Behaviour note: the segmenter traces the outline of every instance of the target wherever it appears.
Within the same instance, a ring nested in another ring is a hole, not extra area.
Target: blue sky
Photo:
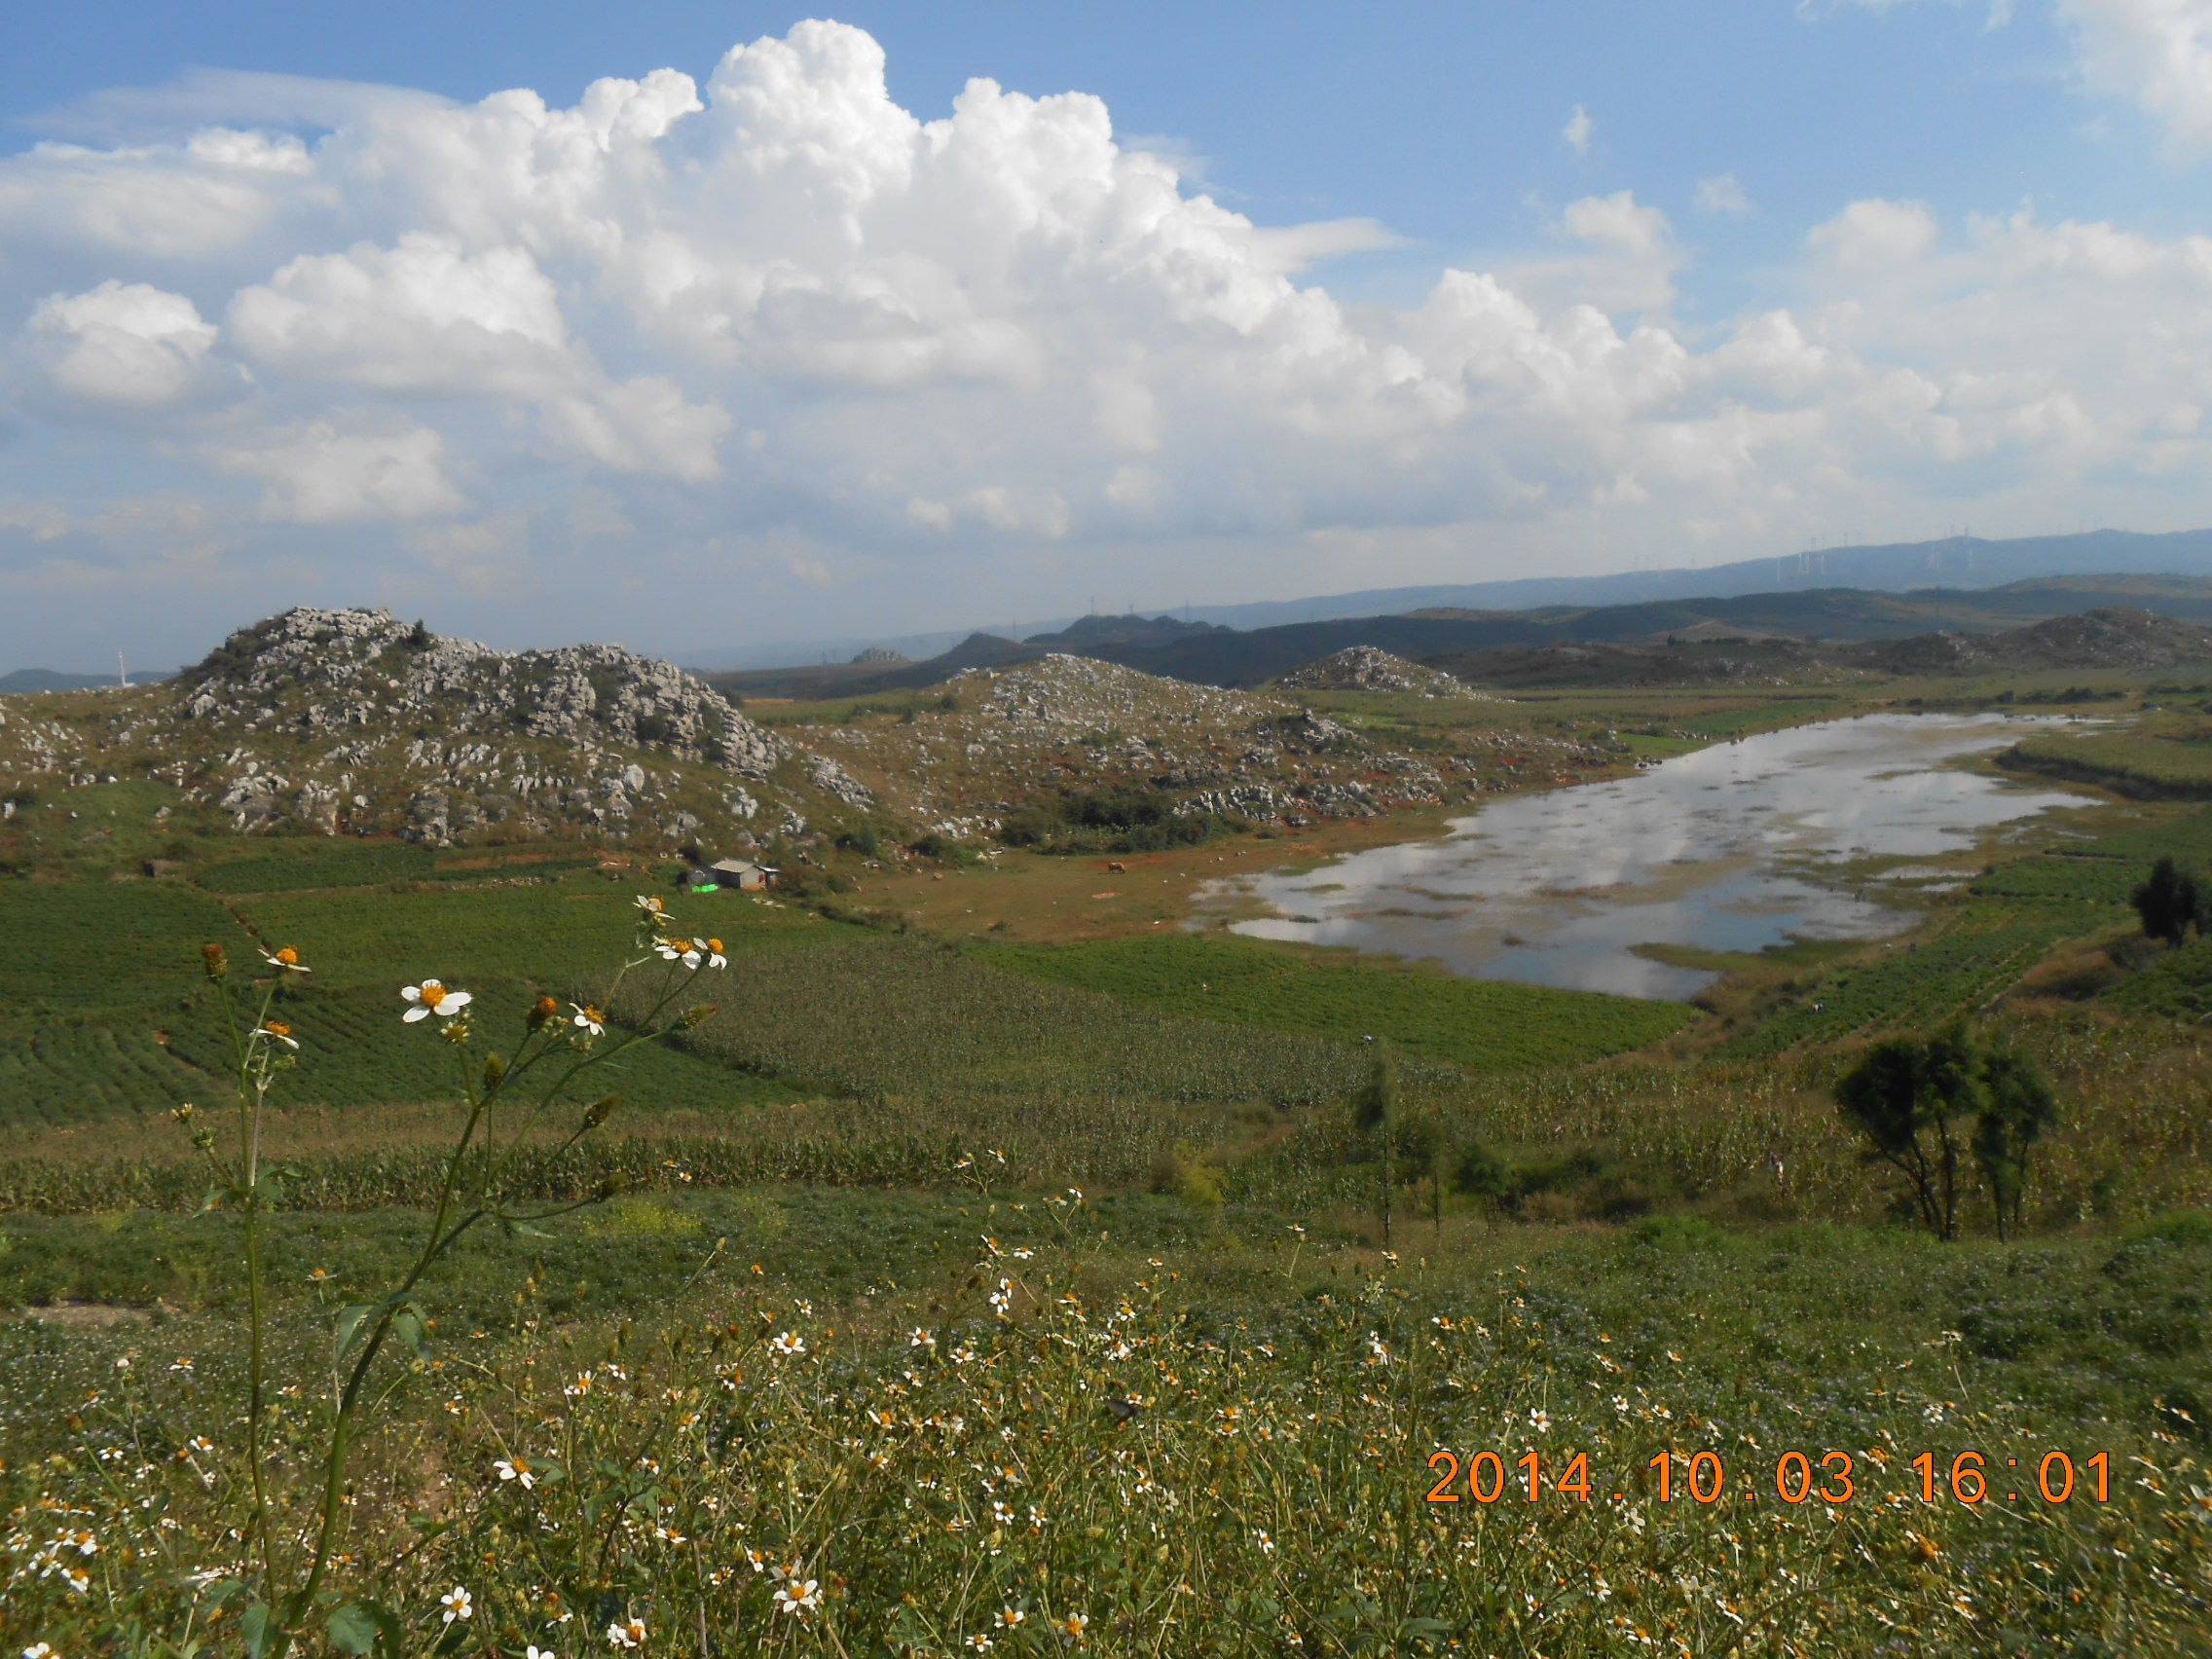
[[[195,654],[226,628],[284,603],[383,602],[506,644],[606,633],[675,653],[767,638],[915,629],[1069,610],[1094,592],[1155,605],[1750,556],[1836,538],[2212,523],[2212,261],[2203,242],[2212,104],[2212,7],[2202,0],[1488,5],[862,5],[831,29],[765,5],[139,6],[97,1],[13,18],[0,62],[0,663]]]

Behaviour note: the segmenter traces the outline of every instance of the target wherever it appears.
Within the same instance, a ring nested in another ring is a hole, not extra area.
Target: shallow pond
[[[1308,872],[1269,872],[1213,883],[1200,897],[1215,903],[1258,899],[1275,913],[1232,924],[1241,934],[1436,959],[1457,974],[1649,997],[1686,999],[1718,976],[1644,959],[1633,947],[1653,942],[1752,952],[1797,938],[1867,938],[1901,931],[1917,919],[1911,911],[1862,898],[1821,877],[1821,865],[1871,856],[1921,857],[1969,847],[1989,829],[2082,799],[2078,794],[2024,788],[1944,763],[2004,746],[2048,719],[2002,716],[1875,715],[1763,733],[1670,759],[1631,777],[1499,800],[1455,822],[1445,838],[1368,849]]]

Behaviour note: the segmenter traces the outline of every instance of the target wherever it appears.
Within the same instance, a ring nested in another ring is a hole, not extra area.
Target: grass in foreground
[[[793,1258],[781,1279],[714,1245],[716,1198],[671,1199],[649,1227],[600,1216],[601,1247],[659,1268],[663,1296],[613,1326],[562,1321],[547,1305],[562,1271],[530,1272],[503,1320],[440,1319],[425,1359],[403,1371],[348,1509],[347,1562],[332,1594],[367,1610],[362,1642],[394,1651],[718,1651],[1222,1653],[1757,1654],[2203,1651],[2211,1472],[2173,1381],[2203,1358],[2200,1229],[2018,1251],[1820,1231],[1739,1237],[1669,1226],[1627,1236],[1452,1231],[1444,1261],[1398,1266],[1255,1225],[1174,1246],[1141,1216],[1028,1202],[911,1263],[893,1234],[861,1283]],[[0,1334],[13,1395],[0,1427],[0,1493],[15,1515],[0,1623],[10,1643],[152,1653],[151,1639],[240,1642],[232,1526],[244,1475],[225,1402],[238,1360],[224,1326],[190,1320],[92,1332],[17,1325]],[[284,1402],[271,1470],[281,1492],[313,1433],[306,1400]],[[296,1299],[283,1339],[294,1381],[312,1386],[323,1325]],[[1787,1501],[1793,1451],[1840,1501]],[[799,1230],[832,1224],[807,1196],[769,1195]]]

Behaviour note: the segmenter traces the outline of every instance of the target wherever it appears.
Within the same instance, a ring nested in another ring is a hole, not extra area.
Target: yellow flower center
[[[425,979],[420,987],[421,1000],[425,1006],[435,1010],[445,999],[448,993],[439,981],[432,979]]]
[[[585,1018],[592,1023],[603,1023],[606,1016],[603,1011],[597,1007],[587,1005],[583,1012]]]
[[[289,1036],[292,1028],[286,1023],[275,1020],[266,1021],[264,1029],[269,1035],[279,1037]]]
[[[710,951],[719,955],[723,949],[722,941],[718,939],[709,939],[706,942]]]
[[[297,951],[294,947],[286,946],[280,948],[274,953],[275,960],[288,967],[297,965],[300,959]]]

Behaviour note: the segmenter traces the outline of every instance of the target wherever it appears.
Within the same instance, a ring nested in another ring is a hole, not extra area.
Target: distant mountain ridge
[[[1480,683],[1514,689],[1544,686],[1820,683],[1900,676],[1952,676],[2065,670],[2168,670],[2212,664],[2212,627],[2135,607],[2111,606],[2046,617],[2028,624],[1992,632],[1925,631],[1898,638],[1812,641],[1773,634],[1733,638],[1685,631],[1655,642],[1572,641],[1532,646],[1503,645],[1439,655],[1429,665]]]
[[[1909,591],[1923,586],[1974,591],[2035,578],[2146,572],[2212,576],[2212,529],[2160,533],[2099,530],[2068,535],[1994,539],[1963,535],[1923,542],[1841,546],[1717,565],[1584,576],[1540,576],[1480,582],[1371,589],[1305,599],[1190,608],[1186,615],[1247,630],[1287,623],[1441,608],[1524,610],[1553,606],[1599,607],[1681,598],[1728,598],[1754,593],[1841,588]]]
[[[1286,624],[1434,609],[1521,610],[1563,605],[1589,608],[1684,598],[1726,598],[1754,593],[1838,588],[1900,590],[1934,586],[1963,591],[2006,586],[2025,579],[2149,571],[2212,576],[2212,529],[2156,533],[2099,530],[2068,535],[1991,539],[1964,535],[1920,542],[1840,546],[1707,567],[1684,567],[1583,576],[1539,576],[1477,582],[1375,588],[1300,599],[1176,607],[1180,618],[1248,631]],[[920,635],[770,643],[692,652],[687,659],[704,670],[740,671],[846,659],[867,646],[886,646],[917,660],[947,650],[966,636],[955,630]],[[1055,619],[991,630],[998,637],[1037,640],[1043,631],[1082,625]]]
[[[1372,649],[1434,666],[1447,657],[1462,677],[1476,671],[1466,659],[1484,652],[1540,652],[1566,647],[1715,645],[1754,641],[1783,645],[1871,644],[1933,636],[1991,635],[2053,618],[2117,608],[2152,612],[2185,622],[2212,622],[2212,576],[2121,572],[2029,578],[1995,589],[1934,588],[1898,592],[1828,588],[1582,607],[1556,605],[1516,611],[1441,608],[1399,613],[1296,622],[1246,631],[1162,619],[1131,629],[1124,618],[1088,619],[1052,637],[1058,648],[1188,682],[1225,686],[1258,685],[1347,650]],[[962,669],[1036,660],[1048,647],[1038,642],[977,634],[950,652],[919,662],[736,672],[708,678],[731,695],[812,698],[935,685]],[[1562,667],[1572,658],[1541,659]]]

